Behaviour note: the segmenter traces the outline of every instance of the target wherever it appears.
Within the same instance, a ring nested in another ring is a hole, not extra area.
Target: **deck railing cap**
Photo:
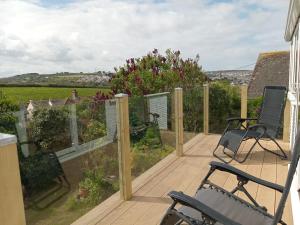
[[[10,144],[14,144],[17,143],[17,139],[15,135],[6,134],[2,133],[0,133],[0,147],[6,146]]]

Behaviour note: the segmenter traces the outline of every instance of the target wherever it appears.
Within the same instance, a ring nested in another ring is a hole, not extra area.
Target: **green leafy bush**
[[[259,116],[262,102],[262,97],[258,97],[253,99],[248,99],[248,117],[253,118],[257,118]]]
[[[226,119],[230,117],[240,117],[240,86],[233,86],[226,82],[220,81],[210,83],[209,103],[210,117],[209,115],[210,132],[215,133],[222,133],[227,125]]]
[[[71,144],[69,129],[69,119],[68,112],[62,108],[45,108],[34,111],[32,119],[30,123],[30,129],[32,138],[34,142],[38,144],[41,149],[46,150],[54,150],[54,151],[65,148],[70,146]]]
[[[87,170],[84,175],[84,179],[79,183],[79,187],[86,190],[87,192],[87,197],[83,200],[90,205],[95,205],[99,204],[102,200],[109,196],[118,190],[118,186],[113,184],[113,183],[108,181],[105,177],[104,172],[101,168],[99,168],[95,170]]]
[[[184,116],[183,121],[184,129],[185,131],[194,132],[201,132],[203,129],[203,87],[196,87],[191,89],[183,91],[183,110]]]
[[[80,143],[85,143],[102,137],[106,135],[106,127],[105,122],[106,124],[105,115],[105,108],[104,101],[99,102],[95,102],[90,100],[86,100],[76,105],[77,120],[79,139]]]
[[[91,141],[104,136],[106,135],[106,128],[104,124],[103,123],[93,119],[88,122],[88,123],[85,130],[84,131],[82,137],[84,142],[86,142]]]

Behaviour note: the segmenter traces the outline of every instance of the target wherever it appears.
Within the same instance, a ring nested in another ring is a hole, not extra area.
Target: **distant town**
[[[0,78],[0,85],[5,86],[57,86],[80,87],[84,87],[109,86],[109,79],[113,76],[113,72],[99,71],[94,73],[87,73],[81,72],[77,73],[63,72],[52,74],[48,74],[30,73],[13,76],[12,77]],[[251,79],[252,74],[253,70],[221,70],[217,71],[210,71],[204,72],[210,80],[228,80],[232,84],[236,85],[237,84],[249,83]]]
[[[250,81],[252,76],[253,70],[221,70],[217,71],[208,71],[204,73],[212,80],[228,80],[230,83],[235,85],[240,84],[249,84]]]

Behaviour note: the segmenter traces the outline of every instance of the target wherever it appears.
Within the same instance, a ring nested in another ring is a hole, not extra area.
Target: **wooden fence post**
[[[118,94],[114,96],[116,97],[117,120],[117,124],[118,146],[119,168],[120,190],[121,199],[125,200],[129,200],[132,196],[131,172],[130,146],[129,125],[128,94]]]
[[[19,164],[16,143],[16,138],[14,135],[0,134],[0,179],[1,183],[0,192],[0,223],[7,225],[26,225],[25,218],[24,205],[23,201],[21,181],[20,177]]]
[[[248,92],[248,85],[246,84],[244,84],[240,86],[240,90],[241,106],[241,118],[247,118],[247,108]],[[246,126],[246,122],[245,123],[244,121],[243,126]]]
[[[208,135],[209,131],[209,84],[207,83],[203,85],[203,112],[203,126],[204,134],[207,135]]]
[[[180,157],[183,155],[183,99],[182,88],[175,88],[175,122],[176,140],[176,154],[179,158]]]
[[[284,112],[284,119],[283,136],[283,141],[285,142],[289,142],[290,140],[290,131],[291,115],[291,104],[289,100],[287,98]]]

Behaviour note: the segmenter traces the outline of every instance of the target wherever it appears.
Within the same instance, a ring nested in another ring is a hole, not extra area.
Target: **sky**
[[[0,0],[0,77],[33,72],[41,73],[70,72],[78,72],[113,71],[113,68],[124,65],[127,58],[140,57],[157,48],[161,54],[167,49],[180,50],[184,58],[194,58],[198,53],[200,57],[200,63],[204,70],[247,69],[252,69],[259,53],[268,51],[289,50],[289,44],[284,41],[284,33],[289,1],[285,0]]]

